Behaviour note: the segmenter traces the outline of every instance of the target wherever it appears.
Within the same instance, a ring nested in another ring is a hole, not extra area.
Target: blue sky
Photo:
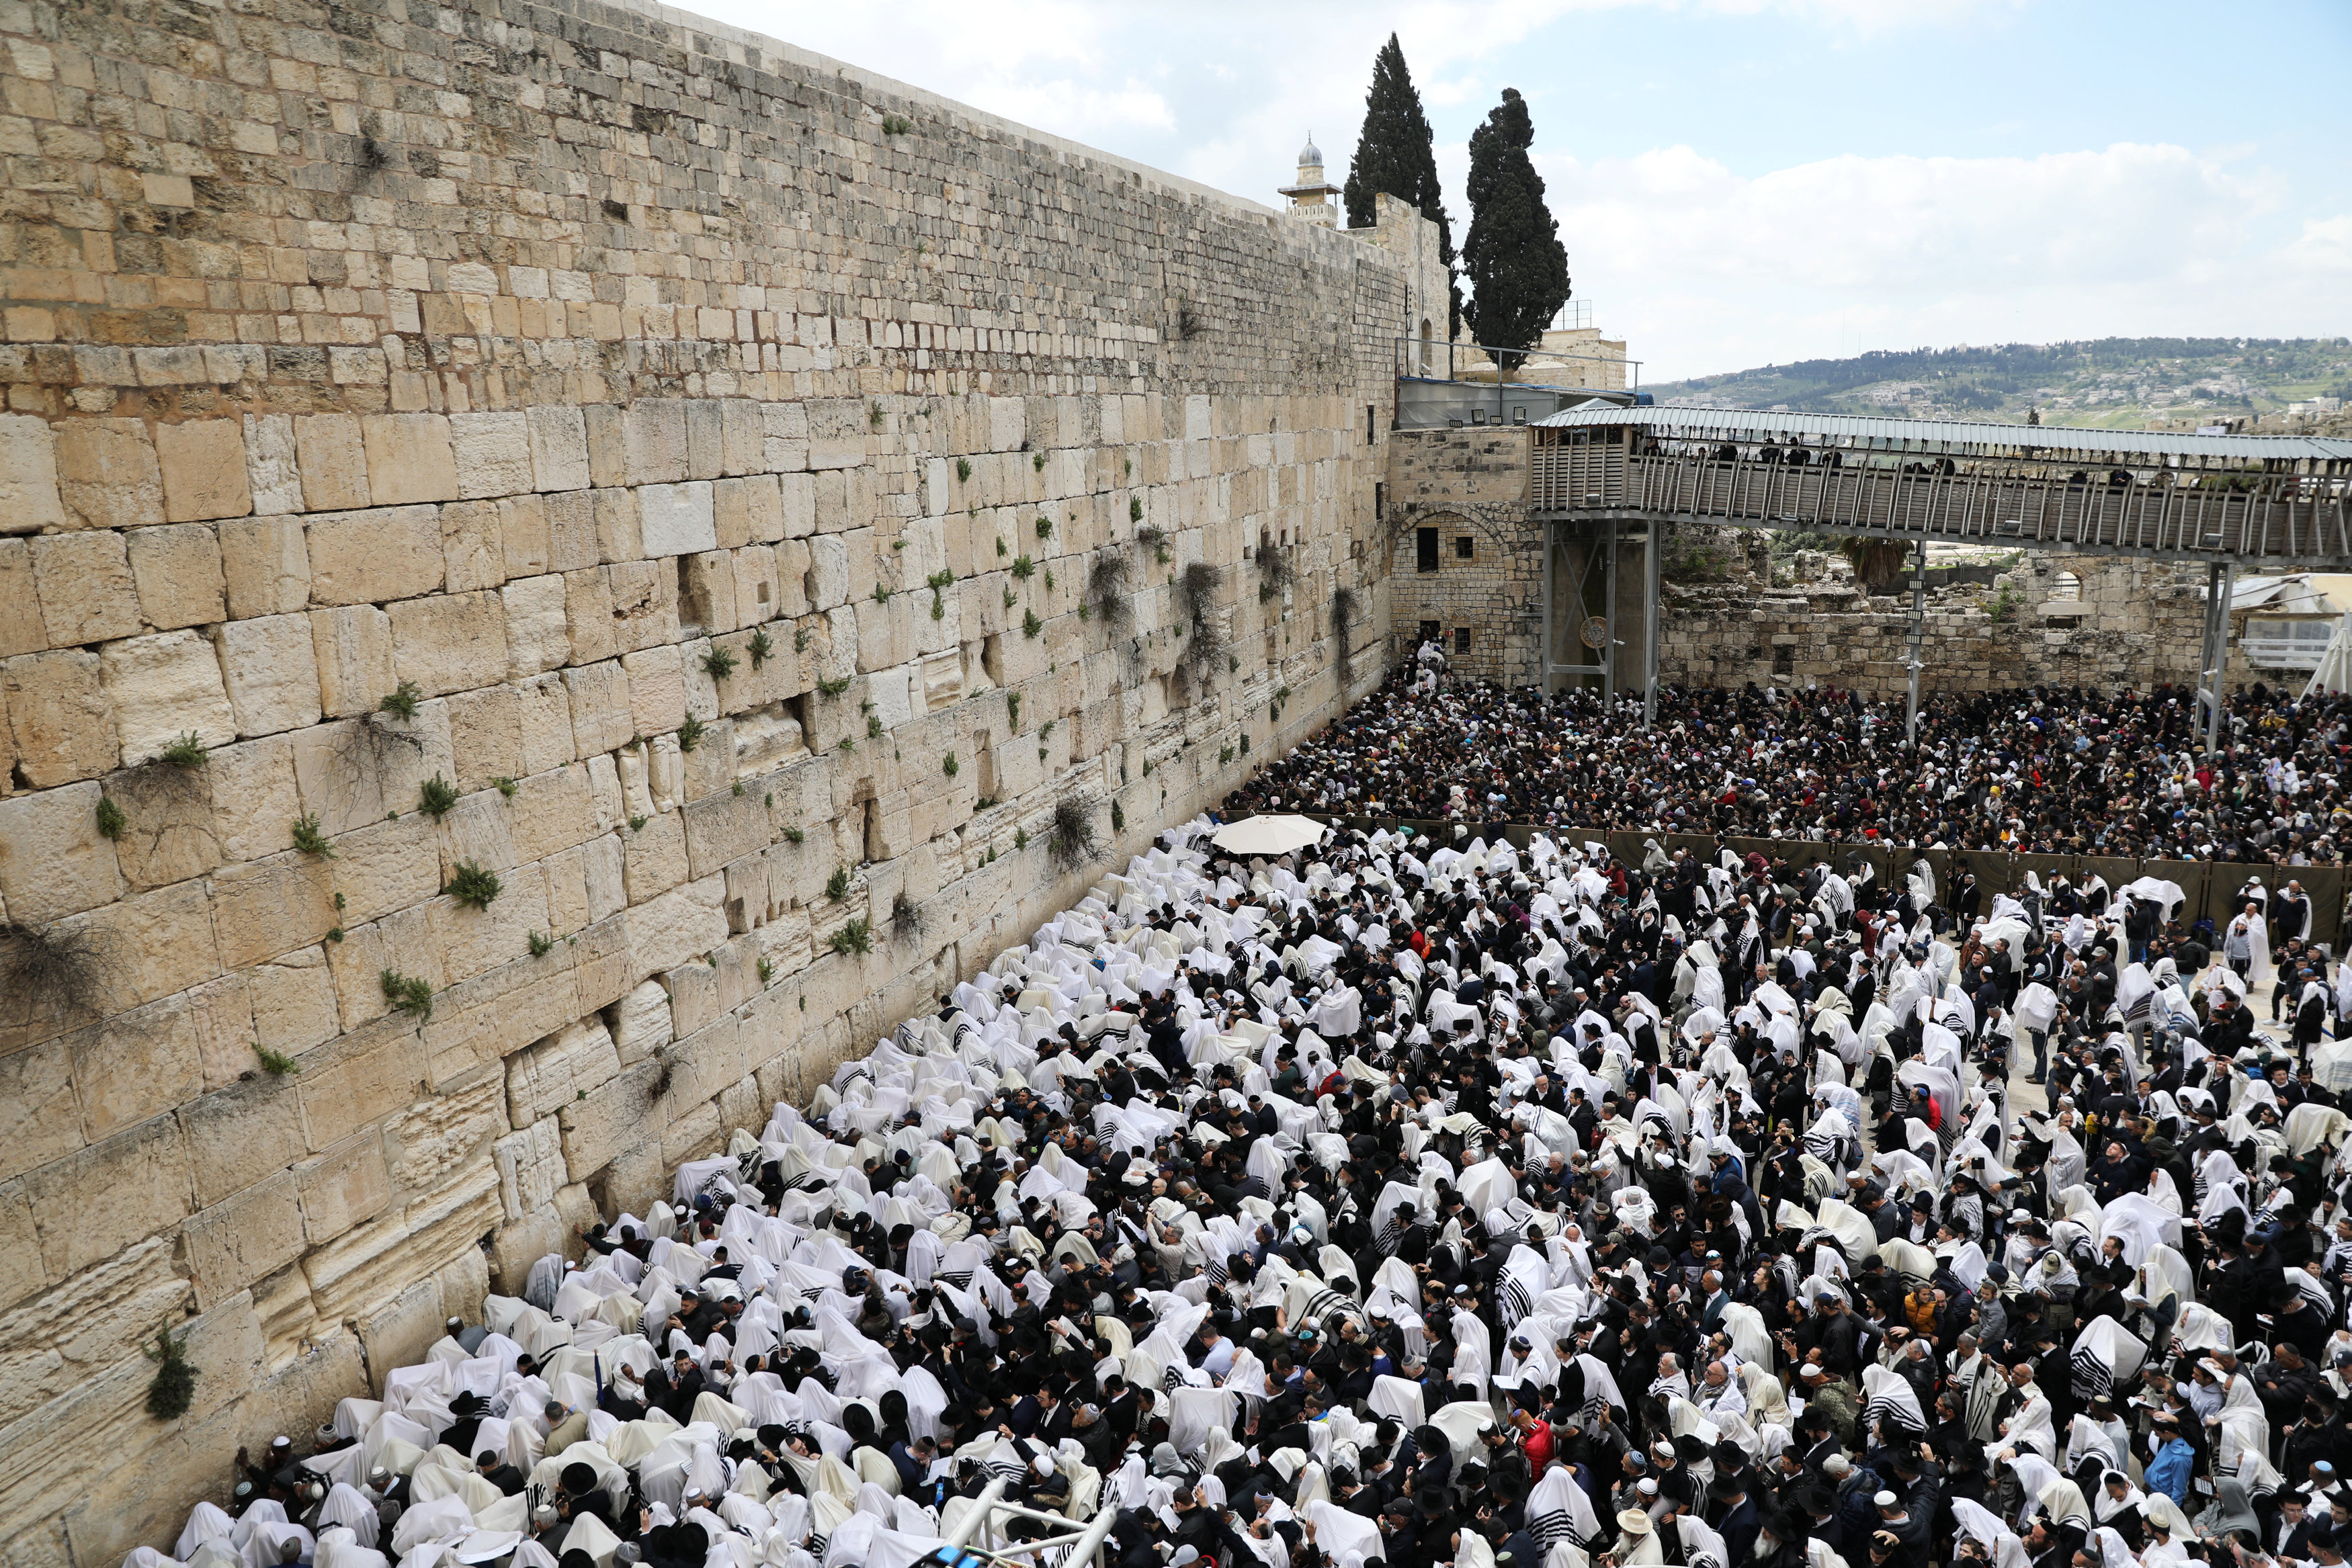
[[[886,6],[707,0],[692,8],[1063,135],[1268,203],[1309,129],[1343,180],[1376,47],[1396,30],[1431,115],[1458,240],[1470,218],[1459,196],[1469,133],[1507,85],[1525,93],[1578,293],[1657,381],[1864,349],[2103,336],[2352,333],[2352,161],[2337,86],[2352,76],[2352,5],[1976,0],[1564,0],[1149,6],[1067,0],[902,0]]]

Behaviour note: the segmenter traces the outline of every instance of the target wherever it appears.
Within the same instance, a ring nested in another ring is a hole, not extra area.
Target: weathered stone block
[[[223,964],[238,969],[318,943],[339,922],[332,902],[334,881],[332,863],[290,852],[282,857],[226,868],[213,877],[211,886],[215,925]]]
[[[647,485],[638,490],[639,534],[643,554],[649,559],[704,552],[718,548],[711,486],[707,480],[676,485]]]
[[[617,563],[606,569],[611,594],[614,653],[624,653],[670,645],[680,637],[676,575],[667,561],[643,560]]]
[[[68,517],[60,498],[58,471],[48,422],[30,415],[0,415],[0,534],[31,533],[76,526]]]
[[[505,559],[500,505],[494,501],[472,500],[446,505],[440,509],[446,574],[444,587],[452,593],[498,588],[505,580]]]
[[[307,527],[312,603],[323,605],[352,605],[406,599],[434,592],[443,585],[446,569],[437,507],[405,507],[311,518]]]
[[[419,814],[408,814],[396,821],[373,821],[337,838],[334,886],[346,896],[345,921],[356,926],[433,898],[441,884],[441,865],[437,831],[430,820]]]
[[[569,595],[565,578],[552,573],[507,583],[502,591],[502,604],[508,643],[507,678],[518,681],[562,667],[568,662],[571,644],[569,623]]]
[[[527,419],[521,412],[455,414],[450,417],[450,432],[460,497],[469,498],[511,495],[533,489],[532,450]]]
[[[648,737],[674,732],[684,721],[686,711],[683,662],[676,646],[661,646],[625,655],[620,662],[627,676],[633,733]]]
[[[190,731],[206,747],[224,745],[238,737],[218,659],[211,642],[197,632],[185,630],[129,639],[110,644],[101,653],[101,674],[122,757],[134,762],[153,758]]]
[[[379,1215],[392,1201],[392,1189],[380,1137],[373,1128],[340,1142],[315,1157],[297,1164],[294,1170],[306,1243],[318,1246]]]
[[[391,619],[386,612],[366,603],[310,612],[309,615],[322,714],[330,718],[371,714],[398,686]]]
[[[391,1176],[395,1186],[411,1191],[431,1191],[448,1182],[463,1178],[470,1167],[489,1165],[489,1145],[509,1129],[504,1104],[504,1082],[494,1073],[479,1082],[435,1097],[386,1122],[383,1140]]]
[[[368,481],[367,456],[359,419],[352,414],[328,413],[299,418],[295,423],[303,500],[300,509],[315,512],[361,509],[373,506]]]
[[[99,1263],[121,1249],[177,1226],[190,1211],[191,1174],[185,1141],[176,1118],[163,1115],[36,1170],[25,1178],[42,1266],[55,1278],[63,1279]],[[90,1194],[105,1192],[107,1202],[92,1204]]]
[[[243,415],[247,464],[254,513],[273,517],[304,510],[299,461],[299,448],[293,417],[283,414]]]
[[[293,765],[293,750],[289,739],[278,736],[217,748],[208,755],[206,766],[215,816],[214,837],[224,861],[256,860],[290,846],[290,823],[303,813]]]
[[[631,716],[629,680],[619,661],[609,661],[567,668],[562,673],[571,703],[572,719],[576,744],[583,754],[614,751],[627,744],[637,732]]]
[[[0,1181],[5,1181],[33,1168],[66,1157],[85,1145],[82,1119],[70,1071],[71,1054],[67,1040],[54,1040],[41,1045],[0,1055]],[[10,1293],[0,1288],[0,1298]]]
[[[686,414],[684,403],[673,399],[639,401],[622,412],[627,484],[634,486],[675,482],[688,477]]]
[[[511,1125],[526,1126],[575,1102],[581,1092],[595,1091],[620,1072],[622,1065],[612,1037],[600,1019],[591,1018],[571,1025],[508,1060],[506,1073],[507,1111]]]
[[[154,448],[144,423],[134,419],[69,419],[56,428],[54,451],[60,496],[67,511],[67,526],[89,528],[131,528],[163,521],[164,510],[162,479]]]
[[[572,728],[569,694],[560,673],[551,672],[515,683],[521,756],[518,777],[541,772],[569,764],[578,757]]]
[[[441,414],[420,413],[366,415],[362,420],[372,502],[378,507],[397,507],[411,503],[445,501],[459,498],[460,486],[452,447],[448,420]]]
[[[629,902],[633,904],[642,904],[687,881],[688,868],[684,825],[679,812],[665,812],[650,817],[642,827],[631,830],[624,839],[624,878]]]
[[[401,681],[414,681],[429,695],[495,685],[504,678],[508,658],[505,621],[498,593],[449,593],[399,602],[390,607],[396,674]]]
[[[412,1019],[404,1015],[393,1015],[355,1030],[311,1054],[295,1085],[302,1103],[303,1121],[311,1150],[323,1152],[361,1128],[370,1126],[423,1097],[425,1072],[422,1047]]]
[[[30,541],[30,556],[48,645],[62,647],[135,635],[142,628],[140,605],[121,533],[101,530],[39,536]]]
[[[166,521],[180,522],[240,517],[252,511],[252,497],[241,425],[235,418],[217,418],[157,426],[154,437],[164,494]]]
[[[0,685],[18,765],[37,789],[104,773],[119,761],[120,748],[104,690],[100,657],[72,649],[25,654],[0,662]]]
[[[536,1209],[551,1202],[567,1180],[561,1124],[551,1116],[498,1141],[493,1146],[493,1157],[498,1170],[502,1207],[509,1225],[520,1223]]]
[[[115,841],[115,857],[129,887],[141,890],[169,885],[209,872],[223,862],[213,796],[212,754],[204,768],[191,770],[156,764],[129,770],[111,779],[107,788],[122,817],[121,830]]]
[[[304,1249],[302,1221],[295,1175],[285,1170],[195,1215],[183,1230],[191,1272],[200,1303],[208,1307],[221,1304],[249,1285],[290,1262]]]
[[[41,614],[37,584],[28,544],[23,539],[0,538],[0,657],[43,651],[49,645]]]
[[[266,1073],[201,1098],[182,1109],[178,1116],[186,1133],[192,1177],[198,1206],[211,1205],[274,1174],[288,1170],[307,1153],[299,1103],[291,1081]]]
[[[319,723],[323,710],[311,618],[301,614],[281,614],[228,622],[215,628],[215,643],[237,732],[247,737],[272,734]]]
[[[306,532],[299,517],[278,516],[223,522],[216,532],[226,588],[227,615],[240,619],[300,611],[309,604],[310,590],[309,553]]]
[[[580,408],[558,404],[541,404],[528,410],[529,444],[534,486],[542,492],[583,490],[592,484],[584,418]]]
[[[216,531],[211,527],[188,524],[138,529],[128,535],[128,551],[141,611],[149,625],[166,630],[222,622],[226,612],[221,554]]]
[[[276,961],[256,967],[247,977],[254,1039],[260,1046],[289,1055],[298,1055],[333,1038],[340,1026],[331,974],[324,953],[314,946],[281,955]]]

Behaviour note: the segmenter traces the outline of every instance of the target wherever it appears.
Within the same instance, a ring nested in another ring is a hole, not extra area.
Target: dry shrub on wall
[[[1219,572],[1206,562],[1195,561],[1187,566],[1180,576],[1177,590],[1180,616],[1189,628],[1183,657],[1202,677],[1204,682],[1214,671],[1225,653],[1224,640],[1216,617]]]
[[[1104,845],[1095,827],[1090,805],[1076,795],[1064,796],[1055,806],[1048,835],[1048,854],[1058,871],[1073,873],[1101,856]]]
[[[1337,643],[1335,663],[1343,685],[1352,680],[1351,624],[1357,611],[1357,597],[1354,590],[1342,585],[1335,590],[1331,601],[1332,632]]]
[[[1133,611],[1129,589],[1129,563],[1124,556],[1109,546],[1097,550],[1090,560],[1085,599],[1111,632],[1124,632],[1133,622]]]
[[[47,925],[0,925],[0,1036],[46,1020],[61,1025],[102,1013],[116,970],[109,943],[87,926],[56,923]]]
[[[895,895],[889,916],[889,926],[894,936],[902,941],[910,941],[920,936],[925,920],[919,908],[902,889]]]

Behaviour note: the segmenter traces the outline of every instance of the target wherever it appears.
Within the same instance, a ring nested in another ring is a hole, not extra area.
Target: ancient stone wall
[[[1527,521],[1529,434],[1525,428],[1491,427],[1396,432],[1390,439],[1384,513],[1391,629],[1401,657],[1433,631],[1444,643],[1451,671],[1517,685],[1538,679],[1541,548],[1540,532]],[[1420,535],[1425,528],[1435,535],[1434,562],[1423,570]]]
[[[759,38],[645,5],[99,0],[59,6],[0,2],[0,1562],[111,1568],[132,1543],[166,1544],[195,1496],[225,1492],[233,1449],[316,1423],[593,1216],[652,1200],[671,1164],[807,1090],[1093,880],[1049,862],[1045,824],[1056,801],[1083,801],[1115,864],[1164,817],[1214,801],[1249,765],[1335,711],[1333,603],[1353,603],[1357,650],[1386,640],[1374,488],[1412,267],[1384,251]],[[145,1416],[145,1340],[187,1333],[197,1399],[177,1422]],[[1287,563],[1278,591],[1251,593],[1244,554],[1271,538]]]

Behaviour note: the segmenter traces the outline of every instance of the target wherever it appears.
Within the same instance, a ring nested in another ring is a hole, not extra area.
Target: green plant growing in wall
[[[119,840],[127,828],[127,820],[121,807],[111,797],[102,795],[95,812],[96,828],[100,835],[110,840]]]
[[[1110,812],[1112,828],[1115,832],[1123,832],[1126,827],[1126,818],[1121,804],[1115,800],[1111,802]]]
[[[868,418],[869,429],[877,431],[882,428],[885,421],[885,413],[882,406],[877,400],[869,402]]]
[[[829,901],[837,903],[845,899],[851,883],[851,875],[846,866],[839,866],[826,883],[824,890]]]
[[[185,1334],[174,1338],[167,1323],[159,1333],[155,1350],[143,1352],[157,1368],[147,1390],[144,1406],[149,1416],[160,1421],[174,1421],[192,1406],[198,1370],[185,1354]]]
[[[1008,690],[1007,695],[1009,727],[1017,733],[1019,727],[1022,695],[1017,691]]]
[[[869,920],[860,915],[852,919],[831,936],[831,945],[836,953],[864,955],[872,950],[872,936]]]
[[[420,809],[438,821],[458,802],[460,793],[438,771],[420,787]]]
[[[485,911],[502,891],[501,882],[495,873],[469,860],[457,862],[443,891],[459,903]]]
[[[421,689],[414,680],[403,680],[393,692],[383,697],[378,709],[404,720],[412,720],[416,717],[423,696]]]
[[[1009,610],[1016,604],[1017,598],[1013,589],[1008,586],[1003,592],[1003,606]]]
[[[395,1010],[415,1017],[421,1021],[429,1021],[433,1009],[433,992],[430,983],[421,977],[404,976],[388,967],[380,973],[380,984],[383,996]]]
[[[716,680],[724,680],[733,675],[738,666],[737,654],[723,646],[715,646],[703,657],[702,665],[705,672]]]
[[[901,136],[910,133],[914,128],[913,122],[905,117],[885,114],[882,122],[882,131],[885,136]]]
[[[512,800],[519,791],[519,782],[510,776],[498,776],[492,779],[492,784],[505,800]]]
[[[1045,622],[1038,617],[1034,610],[1024,611],[1022,627],[1024,637],[1034,639],[1040,635]]]
[[[650,819],[646,815],[638,814],[631,816],[628,820],[629,825],[633,833],[640,833]]]
[[[251,1046],[263,1069],[275,1077],[299,1074],[300,1066],[294,1057],[270,1049],[255,1040]]]
[[[954,752],[950,751],[944,756],[942,766],[943,773],[950,778],[956,778],[961,768]]]
[[[1050,739],[1058,720],[1049,719],[1040,726],[1038,731],[1038,737],[1042,740]]]
[[[855,740],[848,737],[844,737],[836,743],[838,750],[845,754],[855,752]]]
[[[828,700],[837,698],[845,692],[850,684],[850,677],[843,676],[827,679],[820,678],[816,685],[822,696]]]
[[[1143,504],[1139,497],[1131,497],[1129,510],[1130,523],[1140,524],[1144,515]],[[1125,464],[1127,474],[1131,475],[1131,461]],[[1143,536],[1139,532],[1139,538]]]
[[[534,957],[543,956],[551,950],[554,944],[551,936],[534,931],[528,933],[528,944],[530,956]]]
[[[746,646],[753,669],[759,669],[772,654],[774,646],[765,628],[756,630]]]
[[[869,738],[880,738],[884,732],[883,720],[877,716],[868,716],[866,723],[866,732]]]
[[[1014,559],[1010,570],[1014,578],[1024,580],[1032,577],[1036,570],[1034,561],[1025,552]]]
[[[1050,539],[1054,532],[1054,524],[1050,518],[1041,516],[1035,519],[1034,527],[1037,537],[1043,539]],[[1039,460],[1039,466],[1042,467],[1042,454]]]
[[[159,760],[173,768],[187,770],[205,766],[208,750],[194,730],[183,733],[159,753]]]
[[[677,732],[677,739],[681,751],[689,753],[697,749],[702,739],[707,727],[698,716],[689,711]]]
[[[969,482],[971,473],[971,465],[967,457],[959,457],[956,462],[956,474],[960,483]]]
[[[790,842],[795,845],[803,844],[805,840],[805,831],[798,826],[788,826],[782,830],[782,836]]]
[[[1025,828],[1017,828],[1014,843],[1015,851],[1025,851],[1029,842],[1029,836],[1026,832]]]
[[[1043,451],[1033,454],[1033,470],[1041,473],[1045,463],[1045,455]]]
[[[758,960],[757,971],[761,987],[765,988],[772,985],[775,974],[775,967],[772,959],[763,956]]]
[[[872,590],[872,596],[877,604],[887,604],[893,591],[888,586],[877,582]]]
[[[796,653],[806,652],[810,638],[810,633],[805,628],[798,628],[794,633],[794,650]]]

